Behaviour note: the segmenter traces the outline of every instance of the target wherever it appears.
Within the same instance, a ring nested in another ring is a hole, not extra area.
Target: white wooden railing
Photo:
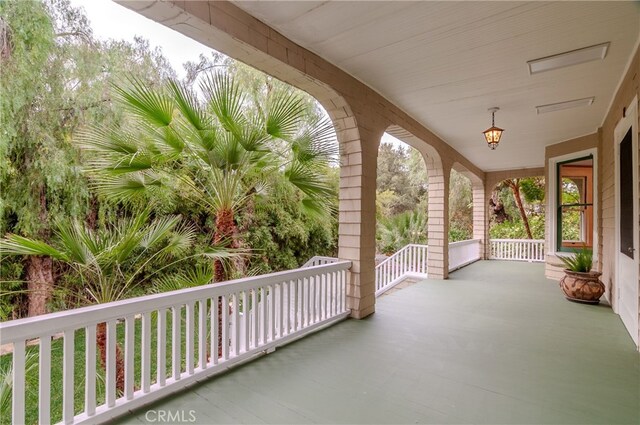
[[[334,257],[318,256],[314,256],[301,266],[301,268],[303,268],[320,265],[327,264],[331,264],[339,261],[339,259]]]
[[[542,262],[545,260],[544,245],[544,240],[516,239],[490,239],[489,259],[502,260],[525,261],[534,262]]]
[[[450,242],[448,246],[449,257],[449,272],[453,271],[470,264],[481,259],[482,245],[482,239],[471,239],[455,242]]]
[[[392,288],[408,277],[423,278],[427,277],[428,245],[409,244],[402,249],[386,259],[375,267],[376,296],[380,295]]]
[[[350,261],[334,261],[332,263],[131,299],[35,317],[0,323],[0,344],[13,344],[12,409],[12,423],[24,424],[27,410],[37,409],[39,424],[62,419],[62,423],[95,423],[104,421],[166,395],[205,377],[224,371],[233,365],[259,355],[348,316],[346,304],[346,274],[351,265]],[[84,333],[84,347],[80,347],[86,364],[80,389],[74,380],[74,360],[76,335]],[[62,345],[63,380],[61,388],[52,388],[52,344]],[[39,352],[39,380],[25,380],[25,358],[32,352]],[[52,390],[62,393],[62,418],[50,418]],[[98,354],[100,350],[96,336],[106,334],[106,369],[103,376]],[[38,393],[37,406],[27,405],[26,390]],[[75,392],[85,393],[82,407],[74,406]],[[120,391],[115,382],[124,373],[124,388]],[[135,352],[140,354],[139,367],[135,367]],[[117,328],[125,337],[117,342]],[[26,388],[27,382],[35,382],[36,388]],[[52,340],[52,336],[63,334],[62,340]],[[118,354],[125,365],[118,368]],[[97,386],[104,398],[97,397]]]

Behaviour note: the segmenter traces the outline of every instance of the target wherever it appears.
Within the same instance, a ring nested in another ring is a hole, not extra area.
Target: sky
[[[212,49],[198,42],[122,6],[110,0],[69,0],[74,7],[83,7],[91,24],[94,36],[100,39],[110,39],[132,41],[135,36],[141,36],[149,40],[152,46],[160,46],[165,56],[180,78],[184,77],[186,73],[182,65],[188,61],[196,61],[200,54],[209,55]],[[403,143],[392,136],[385,134],[381,141],[397,145]]]

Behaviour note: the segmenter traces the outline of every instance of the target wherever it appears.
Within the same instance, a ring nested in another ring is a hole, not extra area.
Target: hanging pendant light
[[[495,126],[495,113],[500,109],[497,107],[493,107],[488,109],[492,114],[492,126],[488,129],[483,132],[485,138],[488,145],[491,150],[495,150],[500,140],[502,133],[504,130]]]

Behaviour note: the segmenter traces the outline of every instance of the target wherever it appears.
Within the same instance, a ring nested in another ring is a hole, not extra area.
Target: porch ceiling
[[[640,6],[633,2],[343,2],[332,1],[298,2],[259,2],[235,1],[238,6],[299,44],[323,57],[373,88],[433,131],[484,170],[542,166],[544,161],[544,146],[594,132],[601,125],[614,93],[640,33]],[[606,59],[530,76],[526,61],[604,42],[612,42]],[[487,107],[501,107],[496,117],[496,124],[506,129],[500,147],[494,152],[487,148],[481,132],[491,124]],[[593,106],[537,115],[535,106],[595,96]]]

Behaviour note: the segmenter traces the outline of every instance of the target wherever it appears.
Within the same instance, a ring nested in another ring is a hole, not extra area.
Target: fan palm
[[[123,219],[109,227],[89,230],[80,222],[61,222],[57,224],[54,238],[57,242],[55,246],[16,235],[10,235],[0,241],[0,254],[47,256],[67,264],[79,278],[82,284],[82,297],[90,304],[113,302],[129,297],[142,285],[150,281],[162,271],[189,258],[187,252],[194,240],[195,231],[192,227],[183,225],[180,216],[172,216],[150,219],[148,209],[131,218]],[[97,329],[97,340],[103,366],[106,364],[106,324],[100,323]],[[117,346],[116,354],[117,388],[122,390],[124,383],[123,359],[121,349]],[[214,258],[222,258],[230,255],[228,251],[212,249],[199,255]]]
[[[204,207],[215,220],[213,244],[237,247],[236,215],[255,195],[268,193],[268,173],[280,173],[303,194],[302,205],[309,212],[324,214],[329,213],[330,197],[334,195],[325,172],[327,164],[337,158],[333,127],[328,120],[310,120],[307,111],[308,106],[299,95],[290,90],[278,89],[269,90],[264,104],[260,104],[228,74],[214,73],[204,77],[199,87],[199,97],[194,90],[171,80],[163,90],[154,90],[135,80],[129,82],[128,88],[117,87],[118,99],[128,110],[133,126],[106,129],[92,128],[84,132],[79,139],[79,144],[87,154],[90,169],[98,192],[122,202],[147,202],[157,199],[193,202]],[[225,280],[227,275],[220,260],[214,263],[215,281]]]
[[[422,211],[407,211],[380,221],[378,228],[379,250],[386,254],[392,254],[408,244],[423,244],[427,242],[428,224],[427,216]]]

